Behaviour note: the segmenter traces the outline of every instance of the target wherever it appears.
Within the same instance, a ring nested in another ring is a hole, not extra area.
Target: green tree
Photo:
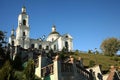
[[[79,50],[76,50],[75,53],[75,55],[79,55]]]
[[[0,57],[3,59],[5,59],[5,52],[3,48],[2,47],[3,42],[4,38],[4,34],[1,30],[0,33]]]
[[[35,68],[34,61],[31,59],[29,59],[27,66],[24,71],[25,76],[27,80],[34,80],[35,78]]]
[[[10,61],[6,61],[2,68],[1,67],[0,74],[0,80],[15,80],[14,73],[14,71],[10,63]]]
[[[4,34],[1,30],[0,33],[0,47],[2,47],[2,43],[4,39]]]
[[[95,61],[91,60],[89,62],[89,67],[91,67],[95,66]]]
[[[88,54],[92,54],[92,50],[88,50]]]
[[[16,56],[13,62],[13,68],[17,70],[22,70],[23,68],[22,66],[22,62],[21,55],[16,55]]]
[[[107,55],[111,56],[116,55],[117,51],[120,50],[120,40],[119,40],[116,38],[107,38],[109,39],[105,39],[102,43],[100,47],[104,54]]]

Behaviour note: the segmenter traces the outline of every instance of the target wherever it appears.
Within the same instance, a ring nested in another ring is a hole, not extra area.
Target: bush
[[[77,49],[75,52],[75,55],[79,55],[79,51]]]
[[[95,66],[95,61],[91,60],[89,62],[89,67],[91,67]]]
[[[115,56],[110,59],[112,60],[116,61],[116,62],[120,60],[120,58]]]

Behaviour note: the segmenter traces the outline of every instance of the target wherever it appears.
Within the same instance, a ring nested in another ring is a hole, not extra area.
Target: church
[[[31,59],[34,61],[35,67],[35,75],[42,80],[119,80],[119,76],[114,66],[111,67],[110,71],[111,71],[108,75],[104,75],[102,74],[100,65],[97,65],[93,67],[86,69],[83,64],[83,60],[79,55],[78,59],[71,56],[72,55],[65,57],[67,58],[63,58],[59,55],[62,53],[58,53],[58,51],[62,51],[64,49],[68,51],[69,52],[73,50],[73,39],[71,35],[69,34],[65,34],[61,35],[58,31],[57,33],[56,26],[54,25],[52,26],[52,30],[47,37],[46,39],[44,35],[43,38],[34,39],[30,38],[29,33],[30,35],[29,17],[26,12],[26,8],[22,6],[22,10],[18,17],[18,26],[16,30],[16,35],[14,28],[11,32],[11,36],[9,38],[9,42],[10,46],[9,51],[10,49],[10,58],[14,60],[16,56],[17,55],[21,56],[21,60],[23,64],[24,68],[25,66],[29,59]],[[55,53],[53,52],[46,52],[48,51],[52,50],[51,49],[56,52]],[[115,76],[118,76],[118,79],[115,79]],[[55,54],[53,55],[51,54]]]
[[[55,51],[61,51],[62,49],[66,49],[68,51],[72,51],[73,49],[73,41],[72,41],[73,39],[71,35],[69,34],[65,34],[61,35],[60,33],[56,31],[56,26],[54,25],[52,26],[52,30],[46,39],[43,35],[43,38],[34,39],[30,38],[29,34],[30,34],[29,18],[29,16],[26,11],[26,9],[23,5],[21,12],[18,17],[18,26],[16,30],[16,34],[15,36],[15,32],[14,28],[11,32],[11,36],[9,37],[9,41],[10,45],[15,46],[19,46],[25,49],[33,48],[40,49],[51,50],[51,49]]]

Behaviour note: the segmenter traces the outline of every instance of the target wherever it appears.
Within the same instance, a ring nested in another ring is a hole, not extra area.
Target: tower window
[[[34,44],[31,44],[31,48],[34,48]]]
[[[23,32],[23,36],[25,36],[25,32]]]
[[[54,38],[52,38],[52,41],[54,41]]]
[[[56,45],[54,45],[54,50],[56,50]]]
[[[12,41],[12,46],[14,46],[14,41]]]
[[[23,20],[23,25],[26,25],[26,20]]]
[[[49,50],[49,46],[46,46],[46,50]]]
[[[68,46],[69,46],[67,41],[65,41],[65,47],[68,52]]]
[[[65,37],[68,38],[67,34]]]
[[[39,45],[39,49],[42,49],[42,45]]]

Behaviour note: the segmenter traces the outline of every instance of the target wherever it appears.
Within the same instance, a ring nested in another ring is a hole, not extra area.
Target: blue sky
[[[27,14],[29,15],[30,33],[30,37],[34,38],[38,38],[44,35],[49,36],[47,35],[51,32],[51,28],[53,24],[55,24],[58,32],[61,34],[68,33],[72,35],[73,37],[74,50],[78,49],[83,51],[94,50],[94,48],[98,48],[96,49],[100,50],[100,46],[103,40],[107,38],[114,37],[119,38],[120,40],[120,0],[0,0],[0,30],[7,31],[7,36],[10,36],[10,32],[14,27],[16,30],[17,26],[17,20],[18,16],[21,12],[21,9],[23,5],[25,5],[27,10]]]

